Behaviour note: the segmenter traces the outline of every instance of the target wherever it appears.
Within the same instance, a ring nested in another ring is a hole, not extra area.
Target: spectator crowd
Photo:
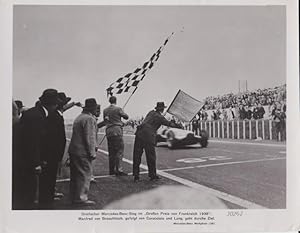
[[[211,96],[204,99],[204,105],[201,111],[197,115],[198,120],[235,120],[271,118],[274,117],[274,110],[280,108],[282,112],[286,112],[286,83],[285,85],[274,87],[275,88],[260,89],[253,91],[249,91],[235,94],[231,93],[220,96]]]
[[[257,104],[266,105],[272,105],[276,102],[286,101],[286,83],[285,85],[274,87],[275,88],[258,89],[254,91],[248,91],[241,93],[235,94],[231,93],[220,96],[211,96],[204,99],[205,104],[204,106],[204,110],[223,109],[242,105],[245,106],[253,106]]]
[[[193,130],[196,130],[199,124],[199,121],[207,121],[230,120],[248,120],[269,119],[274,122],[275,131],[277,139],[280,132],[281,140],[285,140],[286,128],[286,84],[283,85],[273,88],[263,89],[259,89],[255,91],[249,91],[242,93],[235,94],[231,93],[222,96],[212,97],[212,96],[205,98],[203,107],[195,117],[192,122]]]

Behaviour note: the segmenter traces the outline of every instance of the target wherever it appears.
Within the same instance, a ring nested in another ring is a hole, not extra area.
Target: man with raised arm
[[[166,107],[163,102],[158,102],[154,110],[150,111],[145,118],[140,126],[139,125],[135,134],[136,135],[134,144],[133,161],[133,170],[134,180],[136,183],[139,179],[139,167],[141,163],[141,158],[144,150],[145,150],[148,169],[148,174],[151,180],[157,180],[161,178],[156,174],[156,155],[155,148],[157,131],[160,126],[163,125],[176,128],[182,128],[182,126],[175,123],[166,119],[163,115],[164,110]]]
[[[106,126],[106,135],[108,144],[109,160],[109,175],[124,176],[128,175],[123,172],[122,161],[124,154],[123,128],[122,118],[126,120],[130,117],[117,105],[117,100],[115,96],[111,96],[109,99],[110,104],[111,105],[104,109],[103,114],[104,121]]]

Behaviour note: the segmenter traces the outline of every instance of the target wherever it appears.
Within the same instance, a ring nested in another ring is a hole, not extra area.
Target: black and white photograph
[[[266,0],[259,1],[219,0],[177,2],[168,0],[147,2],[91,0],[85,2],[73,0],[53,1],[7,1],[0,2],[0,64],[2,113],[1,118],[1,161],[0,229],[7,233],[62,232],[66,233],[89,232],[137,232],[275,232],[299,231],[300,188],[299,163],[300,112],[299,95],[299,68],[298,1]]]
[[[287,88],[287,28],[286,5],[241,6],[107,5],[13,5],[13,57],[12,98],[13,118],[12,169],[12,210],[102,210],[123,209],[128,210],[153,209],[287,209],[287,123],[288,119]]]

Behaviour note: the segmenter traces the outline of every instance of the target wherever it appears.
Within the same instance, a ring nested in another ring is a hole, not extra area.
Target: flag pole
[[[133,95],[136,91],[137,90],[137,86],[135,90],[134,90],[126,101],[125,104],[124,104],[122,109],[124,109]]]
[[[136,86],[136,88],[129,97],[126,101],[125,104],[124,104],[122,109],[124,109],[135,92],[136,92],[137,88]],[[168,41],[174,34],[174,32],[172,32],[165,42],[163,46],[161,47],[163,51],[164,47]],[[102,144],[106,137],[106,136],[105,134],[98,146],[100,146]],[[183,32],[184,31],[184,27],[183,27],[180,32]],[[144,75],[145,77],[146,73],[148,73],[148,70],[147,70]],[[111,91],[110,94],[112,94]]]

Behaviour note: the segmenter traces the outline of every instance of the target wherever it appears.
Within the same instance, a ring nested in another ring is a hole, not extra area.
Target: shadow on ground
[[[164,178],[160,180],[156,181],[150,181],[147,174],[143,174],[140,178],[140,182],[136,183],[133,182],[133,176],[125,176],[121,177],[111,176],[96,179],[97,183],[91,183],[90,190],[89,199],[96,201],[96,205],[90,206],[71,205],[69,198],[69,182],[61,182],[57,184],[57,189],[65,195],[60,201],[56,201],[54,209],[77,210],[97,209],[98,210],[103,209],[107,205],[114,201],[119,200],[130,195],[153,189],[163,185],[178,185],[178,183],[174,181]]]

